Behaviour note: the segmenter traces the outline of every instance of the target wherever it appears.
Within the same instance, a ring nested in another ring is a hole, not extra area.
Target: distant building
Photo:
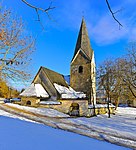
[[[31,85],[24,91],[20,94],[21,98],[21,104],[24,105],[29,105],[37,107],[43,107],[56,109],[65,113],[67,113],[71,115],[84,116],[88,116],[89,113],[88,104],[92,104],[92,106],[96,104],[96,90],[95,71],[95,67],[94,52],[91,47],[90,42],[87,31],[86,26],[84,19],[82,19],[82,21],[79,33],[75,50],[74,55],[71,62],[70,76],[64,76],[58,73],[44,67],[40,68]]]

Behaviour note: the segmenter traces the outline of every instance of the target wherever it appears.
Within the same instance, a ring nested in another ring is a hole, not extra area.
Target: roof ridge
[[[46,67],[40,66],[43,68],[53,72],[58,74],[64,76],[64,75],[52,70]]]

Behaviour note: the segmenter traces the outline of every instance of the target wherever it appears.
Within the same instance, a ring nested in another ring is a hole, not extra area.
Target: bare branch
[[[121,9],[115,12],[113,12],[108,1],[109,0],[106,0],[106,3],[111,14],[114,20],[119,24],[119,29],[121,25],[123,28],[123,26],[115,16],[115,14],[119,12],[120,10],[121,12]]]
[[[50,6],[52,5],[52,1],[49,6],[49,7],[45,9],[38,7],[35,6],[29,3],[25,0],[22,0],[22,2],[23,2],[30,7],[34,9],[37,9],[38,12],[39,10],[46,13],[50,10],[54,9],[55,7]]]
[[[52,8],[52,0],[48,8],[44,9],[40,7],[37,7],[31,4],[25,0],[22,0],[22,2],[26,4],[26,5],[30,7],[36,11],[37,17],[38,18],[37,21],[39,21],[43,29],[44,29],[44,28],[41,22],[40,18],[39,11],[41,11],[45,13],[46,13],[46,14],[51,21],[52,19],[49,14],[49,11],[55,8],[57,8],[53,6]]]
[[[113,13],[113,14],[117,14],[117,13],[122,11],[124,8],[122,8],[118,10]]]
[[[40,17],[39,13],[37,9],[35,9],[35,10],[37,14],[38,20],[36,21],[40,21]]]

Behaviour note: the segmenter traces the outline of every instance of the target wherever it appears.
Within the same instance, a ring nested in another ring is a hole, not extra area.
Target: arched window
[[[83,73],[83,66],[79,66],[79,70],[78,71],[79,73]]]

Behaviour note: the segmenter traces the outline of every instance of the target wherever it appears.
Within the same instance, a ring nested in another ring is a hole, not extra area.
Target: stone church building
[[[91,46],[84,18],[83,17],[81,24],[79,33],[73,57],[71,61],[70,68],[70,85],[66,82],[64,76],[56,72],[51,70],[44,67],[41,67],[33,80],[31,85],[27,88],[20,94],[21,98],[21,104],[24,105],[30,105],[36,107],[41,107],[57,109],[58,110],[71,115],[82,116],[88,116],[89,112],[88,108],[89,104],[95,105],[96,103],[96,92],[95,69],[95,65],[94,52]]]

